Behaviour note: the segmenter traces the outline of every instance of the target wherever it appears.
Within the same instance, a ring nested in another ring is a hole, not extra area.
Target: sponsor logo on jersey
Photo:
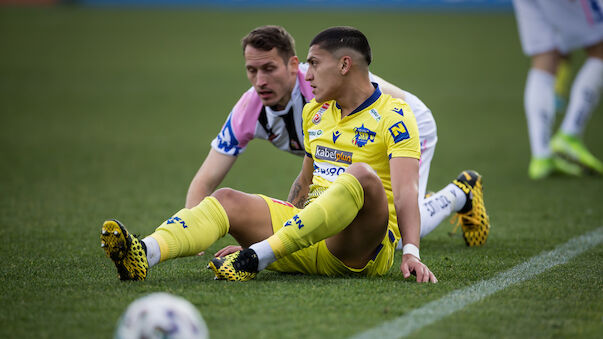
[[[373,109],[372,109],[369,111],[372,117],[378,122],[381,120],[381,117],[377,110]]]
[[[316,114],[313,116],[312,121],[315,124],[321,123],[320,122],[324,113],[329,107],[330,106],[329,103],[324,103]]]
[[[397,143],[410,137],[405,125],[401,120],[390,127],[389,130],[393,138],[395,143]]]
[[[215,146],[224,153],[231,155],[237,155],[240,151],[239,143],[234,134],[231,122],[231,116],[229,116],[225,124],[215,140]]]
[[[334,131],[332,136],[333,142],[334,143],[335,143],[337,139],[338,139],[341,134],[339,131]]]
[[[399,107],[401,108],[395,107],[397,108],[393,108],[393,110],[394,112],[399,114],[403,116],[404,116],[403,108]]]
[[[354,144],[360,148],[364,146],[370,141],[370,142],[374,142],[376,134],[376,132],[372,131],[364,126],[364,124],[361,125],[363,126],[354,128],[355,135],[353,140],[352,141],[353,145]]]
[[[316,159],[325,160],[342,163],[348,164],[352,164],[352,157],[353,153],[339,150],[332,149],[324,146],[318,145],[316,149],[315,156]]]
[[[323,162],[315,161],[314,164],[314,173],[313,171],[314,176],[317,176],[332,182],[341,174],[345,172],[346,168]]]
[[[309,140],[312,140],[321,136],[322,136],[323,132],[323,130],[320,130],[308,129],[308,134]]]

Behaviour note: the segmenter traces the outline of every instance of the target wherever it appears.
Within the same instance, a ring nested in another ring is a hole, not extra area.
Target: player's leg
[[[420,199],[419,204],[421,219],[421,238],[432,232],[443,220],[449,217],[452,213],[460,211],[466,203],[467,195],[457,185],[450,183],[438,192],[432,193],[428,198]]]
[[[484,203],[482,178],[480,174],[471,170],[465,170],[458,177],[445,187],[439,191],[420,201],[419,205],[421,213],[421,237],[425,236],[438,226],[442,221],[453,213],[455,213],[458,224],[462,226],[463,236],[467,245],[472,246],[483,245],[486,241],[489,234],[490,224]]]
[[[178,257],[194,255],[206,249],[217,240],[229,232],[244,244],[261,240],[272,234],[269,212],[265,203],[260,197],[228,189],[222,189],[217,191],[210,197],[205,198],[200,204],[191,209],[182,209],[158,227],[155,231],[141,242],[135,237],[128,233],[124,226],[115,220],[105,221],[102,230],[101,238],[108,256],[114,261],[122,280],[143,280],[146,276],[146,267],[154,265],[162,261]]]
[[[435,121],[431,118],[431,123],[419,126],[419,131],[421,135],[421,156],[419,168],[419,177],[418,200],[421,218],[421,230],[420,234],[421,238],[433,231],[444,219],[454,212],[455,202],[462,207],[464,203],[464,198],[465,194],[456,186],[451,184],[436,193],[431,193],[429,197],[425,197],[430,169],[430,165],[434,155],[437,142],[437,135]],[[398,249],[402,250],[402,242],[398,242]]]
[[[381,181],[368,164],[356,163],[347,168],[345,173],[339,176],[324,193],[290,220],[292,226],[282,228],[267,240],[277,259],[313,244],[326,238],[329,250],[345,264],[351,267],[364,266],[384,237],[386,232],[388,217],[387,199]]]
[[[554,137],[551,143],[553,151],[567,158],[580,164],[591,171],[599,174],[603,174],[603,163],[590,153],[581,141],[584,130],[592,112],[597,106],[603,86],[603,40],[597,44],[586,48],[588,57],[578,73],[572,86],[568,108],[559,132]]]
[[[524,106],[527,122],[531,153],[531,159],[528,172],[531,179],[541,179],[546,177],[551,174],[554,170],[552,155],[549,145],[554,121],[555,107],[554,87],[556,70],[561,55],[556,51],[550,51],[532,56],[532,64],[527,77],[524,93]]]
[[[491,228],[489,217],[486,211],[483,192],[483,183],[482,176],[474,170],[465,170],[451,183],[463,191],[465,195],[465,204],[459,209],[455,206],[456,213],[452,220],[457,219],[457,225],[462,226],[463,237],[467,246],[479,246],[485,244],[489,234],[490,226]]]
[[[349,225],[345,226],[335,220],[328,222],[332,228],[331,233],[336,233],[326,239],[327,248],[332,254],[347,266],[356,269],[365,267],[374,256],[377,249],[386,235],[389,217],[387,197],[381,181],[369,165],[362,164],[351,166],[345,171],[357,180],[361,187],[364,195],[363,204]],[[317,229],[312,235],[308,234],[308,238],[315,242],[328,235]],[[330,204],[328,195],[320,204]],[[333,205],[331,209],[339,209],[339,205]]]
[[[366,264],[386,235],[388,215],[387,200],[381,182],[369,165],[357,163],[347,168],[345,173],[339,176],[323,194],[286,222],[284,226],[269,238],[253,245],[248,249],[232,254],[224,258],[211,259],[210,265],[217,277],[232,280],[248,280],[254,278],[256,272],[266,267],[271,263],[296,251],[326,239],[329,250],[345,264],[351,267],[359,267]],[[337,234],[344,231],[342,235]]]
[[[565,109],[567,105],[569,95],[569,91],[573,75],[571,61],[571,54],[565,53],[561,55],[559,64],[554,88],[555,92],[555,109],[558,114],[562,113]]]
[[[550,51],[532,56],[532,67],[528,74],[524,95],[524,106],[526,114],[531,150],[531,159],[528,172],[531,179],[542,179],[555,172],[573,176],[579,176],[583,173],[580,167],[562,158],[553,156],[550,146],[551,137],[555,114],[554,91],[555,72],[561,56],[558,51]]]
[[[211,197],[207,198],[194,208],[182,210],[159,227],[150,237],[155,239],[159,242],[161,250],[161,261],[178,257],[194,255],[206,249],[217,240],[229,233],[243,246],[265,239],[272,234],[269,210],[264,200],[257,195],[249,194],[228,188],[222,188],[213,193]],[[176,222],[169,222],[175,218]]]
[[[233,236],[241,246],[247,247],[254,243],[265,239],[273,234],[270,213],[268,206],[262,197],[256,194],[250,194],[228,188],[222,188],[212,194],[220,203],[223,207],[228,217],[230,226],[228,233]]]
[[[528,128],[531,152],[531,159],[528,172],[531,179],[541,179],[546,177],[556,170],[568,174],[580,175],[580,168],[570,163],[554,158],[549,146],[555,114],[555,96],[554,91],[555,77],[561,57],[559,51],[559,33],[549,18],[548,4],[540,1],[513,0],[522,48],[525,54],[531,57],[531,67],[528,73],[524,93],[524,105]]]

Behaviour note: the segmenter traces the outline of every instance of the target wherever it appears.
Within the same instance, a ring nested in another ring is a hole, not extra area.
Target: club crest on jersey
[[[315,124],[321,123],[320,122],[324,113],[329,107],[330,106],[329,103],[324,103],[317,113],[313,116],[312,121]]]
[[[390,127],[389,130],[393,138],[395,143],[397,143],[410,137],[405,125],[401,120]]]
[[[370,142],[374,142],[376,134],[376,132],[372,131],[364,126],[364,124],[361,125],[363,126],[354,128],[355,135],[353,140],[351,142],[360,148],[364,146],[370,141]]]

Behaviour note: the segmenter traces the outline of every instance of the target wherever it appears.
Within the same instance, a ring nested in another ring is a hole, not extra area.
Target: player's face
[[[306,75],[305,80],[310,82],[312,88],[312,92],[315,96],[316,102],[322,102],[335,99],[342,80],[339,74],[340,64],[339,60],[328,51],[319,47],[318,45],[312,45],[309,50],[307,60],[309,66]]]
[[[284,109],[290,99],[292,91],[295,85],[298,68],[298,60],[296,56],[291,57],[286,64],[283,59],[278,53],[276,47],[269,51],[260,50],[248,45],[245,49],[244,54],[247,77],[258,94],[264,106],[276,106],[277,109]]]

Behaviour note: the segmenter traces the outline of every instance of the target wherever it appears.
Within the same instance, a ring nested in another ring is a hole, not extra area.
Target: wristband
[[[410,254],[418,258],[420,261],[419,250],[414,244],[408,243],[403,246],[403,255],[408,254]]]

